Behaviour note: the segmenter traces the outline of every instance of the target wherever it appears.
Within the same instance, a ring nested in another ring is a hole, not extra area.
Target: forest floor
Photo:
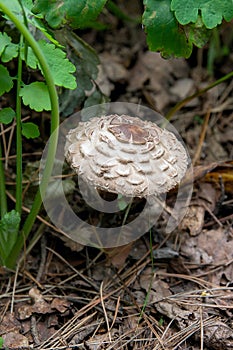
[[[169,213],[163,213],[155,227],[131,244],[111,250],[104,251],[75,244],[65,238],[46,222],[43,223],[43,235],[26,257],[16,274],[0,269],[0,304],[0,332],[6,348],[63,349],[82,349],[95,350],[103,349],[206,350],[233,349],[233,146],[233,80],[228,80],[191,101],[173,115],[171,121],[182,137],[188,149],[194,168],[194,189],[186,216],[177,228],[170,234],[164,234]],[[147,106],[165,116],[175,104],[233,70],[233,54],[219,57],[212,67],[212,75],[207,69],[208,49],[195,50],[190,60],[178,59],[164,60],[159,54],[148,51],[145,35],[140,26],[109,16],[110,28],[100,32],[93,30],[78,34],[98,51],[101,62],[97,84],[111,101],[130,102]],[[42,152],[34,141],[27,141],[24,152],[28,153],[39,152],[38,161]],[[220,39],[227,37],[230,27],[225,25]],[[174,192],[168,195],[168,201],[175,196]],[[29,156],[24,159],[25,163],[33,158]],[[39,219],[36,226],[42,225]]]

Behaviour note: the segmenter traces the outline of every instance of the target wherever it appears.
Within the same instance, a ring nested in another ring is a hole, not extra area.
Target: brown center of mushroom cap
[[[149,135],[149,132],[138,125],[134,124],[131,124],[123,123],[119,125],[110,125],[109,127],[109,131],[112,132],[117,139],[123,142],[127,142],[135,144],[145,144]]]

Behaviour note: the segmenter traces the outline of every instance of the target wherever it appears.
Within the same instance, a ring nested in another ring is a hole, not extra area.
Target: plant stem
[[[22,80],[22,61],[20,51],[19,49],[18,60],[17,85],[16,92],[16,210],[20,215],[21,217],[22,205],[22,141],[21,120],[21,101],[20,92]],[[23,36],[21,34],[20,39],[20,43],[19,47],[21,48],[22,45],[24,40]]]
[[[54,160],[56,152],[58,137],[59,115],[59,111],[58,98],[53,78],[46,60],[40,47],[27,28],[4,3],[6,1],[0,1],[0,8],[10,19],[24,37],[28,44],[32,49],[39,62],[41,68],[47,84],[51,103],[51,116],[50,139],[45,167],[41,181],[40,186],[35,197],[31,210],[25,222],[21,232],[6,262],[6,266],[10,268],[14,267],[19,254],[31,230],[42,203],[41,194],[44,195],[52,172]]]
[[[222,77],[209,85],[203,89],[198,91],[190,96],[187,97],[181,101],[177,103],[174,107],[170,109],[166,116],[167,121],[168,120],[172,120],[171,119],[175,113],[181,109],[182,107],[195,98],[200,96],[209,90],[220,84],[225,81],[233,77],[233,72],[230,72],[230,73]]]
[[[5,176],[2,158],[2,152],[1,139],[0,142],[0,209],[1,219],[7,212],[7,200],[6,195],[5,180]]]

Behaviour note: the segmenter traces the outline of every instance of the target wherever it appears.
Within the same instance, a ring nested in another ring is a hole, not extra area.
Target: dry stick
[[[78,318],[79,318],[95,307],[101,302],[100,298],[96,297],[96,298],[92,300],[89,304],[86,305],[78,311],[76,313],[71,320],[70,320],[65,324],[58,330],[48,339],[43,343],[40,345],[42,346],[41,349],[43,349],[43,346],[48,343],[49,344],[48,342],[51,341],[55,341],[55,339],[53,340],[53,336],[58,336],[59,339],[59,334],[62,334],[66,332],[69,327],[73,328],[74,323],[76,322]],[[113,294],[118,292],[122,287],[121,287],[117,289],[108,293],[108,294],[103,297],[104,300],[112,296]],[[67,324],[68,322],[68,326]]]
[[[231,214],[227,216],[219,219],[217,220],[222,223],[223,222],[227,221],[228,220],[232,220],[233,218],[233,214]],[[204,223],[204,228],[211,226],[214,224],[214,221],[211,221],[209,222],[205,224]]]
[[[22,157],[33,156],[41,156],[42,152],[33,152],[31,153],[24,153],[23,152]],[[9,159],[15,159],[16,157],[16,155],[12,155],[7,158]],[[6,159],[5,157],[1,157],[0,160],[4,160]],[[10,183],[13,184],[15,184],[15,182]],[[0,135],[1,137],[1,132]]]
[[[164,272],[160,271],[161,272],[157,272],[156,275],[159,276],[172,277],[181,279],[188,280],[202,286],[205,289],[207,289],[209,285],[209,287],[217,287],[213,283],[203,280],[195,276],[191,276],[182,274],[176,274]]]
[[[29,271],[25,270],[24,270],[22,275],[26,275],[28,278],[29,279],[33,282],[42,290],[44,289],[43,285],[41,285],[39,281],[35,280],[37,279],[33,277],[35,276],[31,275],[31,273]],[[19,266],[21,265],[19,264],[18,264]]]
[[[200,350],[203,350],[204,349],[203,345],[204,347],[204,332],[203,317],[203,310],[201,306],[200,309],[200,342],[201,342],[200,346]]]
[[[39,335],[37,327],[37,321],[35,315],[31,315],[30,322],[30,328],[34,343],[36,344],[34,345],[39,345],[40,343]]]
[[[176,301],[176,303],[181,305],[188,306],[188,307],[191,306],[200,306],[207,308],[219,309],[218,308],[221,310],[226,309],[233,310],[233,305],[224,305],[224,306],[221,304],[213,304],[201,303],[203,304],[199,303],[192,303],[188,302]]]
[[[57,228],[57,227],[46,221],[47,220],[41,217],[42,216],[36,215],[37,219],[50,228],[51,228],[55,231],[59,233],[61,233],[67,236],[63,231]],[[6,191],[8,197],[15,203],[16,201],[15,199],[10,192]],[[24,206],[22,206],[22,210],[23,210],[28,213],[30,212],[30,209]]]
[[[94,338],[102,325],[102,320],[99,320],[98,318],[98,324],[96,328],[93,333],[91,338],[94,339]]]
[[[36,279],[38,281],[40,281],[43,274],[45,270],[46,256],[47,258],[46,249],[46,240],[45,235],[42,235],[41,240],[41,256],[40,263],[37,274]]]
[[[143,333],[144,331],[145,330],[140,330],[140,332],[134,335],[128,339],[127,339],[125,343],[120,345],[120,347],[115,348],[116,344],[124,340],[124,338],[128,338],[133,331],[134,330],[130,330],[128,331],[127,331],[119,337],[118,337],[117,341],[116,341],[111,345],[107,348],[105,349],[108,350],[113,350],[111,349],[118,350],[122,350],[124,344],[125,347],[128,343],[135,341],[133,342],[136,342],[135,338],[139,335]]]
[[[219,227],[223,227],[223,225],[220,221],[214,214],[208,206],[204,203],[202,203],[202,205],[205,209],[207,212],[208,210],[208,212],[213,219],[219,226]]]
[[[199,320],[197,320],[190,325],[178,332],[173,335],[166,341],[166,344],[170,350],[171,346],[172,346],[173,350],[175,348],[177,349],[179,345],[180,345],[186,340],[193,334],[198,331],[199,325]],[[205,320],[204,319],[203,325],[206,326],[210,326],[215,324],[217,318],[213,318],[213,316],[212,316]]]
[[[18,274],[19,272],[19,265],[17,265],[16,268],[14,280],[12,292],[12,296],[11,303],[10,313],[12,314],[14,309],[14,300],[16,288]]]
[[[9,299],[8,302],[7,300],[4,306],[3,305],[3,310],[1,312],[0,320],[0,324],[2,324],[3,319],[6,314],[7,311],[10,303]],[[6,333],[10,332],[8,328],[6,332]],[[2,331],[1,334],[2,335],[3,335]]]
[[[74,331],[78,329],[82,326],[88,321],[95,316],[96,312],[94,312],[94,313],[85,317],[78,323],[76,322],[78,318],[73,318],[71,321],[72,324],[71,327],[67,327],[66,324],[61,328],[54,333],[51,337],[41,344],[40,345],[39,349],[44,350],[49,348],[47,347],[52,345],[52,349],[60,349],[58,347],[61,342],[64,344],[67,338],[74,334]],[[58,336],[54,339],[53,338],[54,336]],[[64,348],[66,349],[69,347],[67,346]],[[47,342],[50,341],[50,343]]]
[[[162,341],[165,337],[165,336],[167,333],[169,329],[174,321],[174,318],[172,319],[171,320],[166,327],[161,337]]]
[[[120,302],[120,296],[118,296],[117,301],[116,307],[112,323],[110,327],[110,331],[112,329],[115,323],[117,316],[119,308]]]
[[[6,133],[12,129],[12,128],[16,126],[16,121],[14,121],[11,126],[8,127],[0,132],[0,136]],[[29,116],[24,118],[23,117],[22,121],[23,123],[26,119],[27,121],[30,117]],[[15,156],[14,156],[15,158],[17,157]]]
[[[85,314],[93,308],[97,306],[101,301],[100,298],[94,298],[90,303],[86,305],[76,313],[74,317],[57,331],[48,339],[43,343],[41,345],[40,349],[44,349],[45,344],[49,345],[49,340],[50,342],[50,343],[56,341],[56,339],[53,339],[56,335],[59,340],[59,334],[64,334],[69,328],[69,327],[73,328],[72,326],[77,320],[79,318],[83,315]],[[104,300],[109,298],[110,297],[115,293],[119,292],[122,288],[122,286],[121,286],[115,290],[112,291],[103,297]],[[68,322],[68,326],[67,324]]]
[[[217,80],[209,85],[203,89],[198,91],[192,95],[187,97],[181,101],[179,102],[171,109],[170,110],[166,116],[166,120],[170,120],[174,114],[189,102],[195,98],[200,96],[204,94],[206,92],[223,82],[233,77],[233,72],[230,73]]]
[[[97,289],[94,283],[92,282],[80,272],[74,267],[70,264],[69,263],[69,262],[58,253],[52,249],[48,247],[47,246],[47,250],[48,250],[54,254],[56,256],[72,270],[87,283],[92,286],[96,291]]]
[[[4,130],[2,125],[1,128],[0,137],[2,134],[3,138],[3,142],[5,157],[4,156],[5,162],[5,167],[7,170],[8,166],[9,154],[10,152],[12,141],[15,129],[16,123],[16,121],[14,121],[12,125],[9,127],[5,129]],[[5,134],[9,131],[10,131],[10,135],[8,141],[6,146]],[[29,116],[22,119],[22,122],[30,118]]]
[[[109,337],[110,344],[112,342],[110,328],[107,314],[103,298],[103,280],[100,285],[100,295],[101,303],[103,310],[106,323]]]
[[[9,168],[8,167],[8,163],[7,152],[7,145],[6,138],[4,132],[4,127],[1,123],[1,131],[0,136],[2,133],[2,141],[4,153],[6,155],[5,158],[5,169]]]
[[[200,158],[200,156],[203,144],[207,130],[209,120],[210,116],[210,110],[208,110],[205,116],[203,126],[202,124],[202,129],[199,141],[195,155],[193,159],[193,166],[197,163]]]
[[[227,97],[228,95],[229,97],[231,90],[232,92],[233,86],[233,79],[228,86],[226,88],[221,95],[219,99],[219,103],[223,103],[224,101]]]
[[[0,135],[0,137],[2,133],[2,141],[4,152],[5,155],[7,151],[6,140],[4,133],[4,128],[3,124],[0,123],[1,130]],[[7,158],[6,161],[7,163]],[[6,169],[6,164],[5,167]]]
[[[26,185],[22,193],[22,197],[24,200],[25,195],[28,190],[30,186],[34,181],[38,181],[38,174],[40,170],[39,167],[32,175],[30,178],[30,180],[28,180]]]
[[[145,313],[144,312],[141,316],[141,318],[143,318],[145,322],[150,329],[151,331],[154,335],[162,347],[164,349],[165,349],[163,345],[162,340],[160,336],[153,326],[152,325],[149,319]],[[141,311],[141,309],[132,293],[126,284],[119,275],[118,273],[117,275],[122,284],[124,288],[128,293],[140,315]],[[161,330],[160,328],[159,330]]]
[[[12,142],[15,129],[15,125],[16,125],[15,123],[14,127],[11,128],[9,137],[8,142],[8,146],[6,150],[5,151],[5,159],[6,157],[5,163],[5,167],[7,170],[8,166],[9,156],[11,148],[11,146]],[[4,137],[5,139],[5,135],[3,135]]]

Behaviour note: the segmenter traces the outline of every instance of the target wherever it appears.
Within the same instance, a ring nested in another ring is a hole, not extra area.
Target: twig
[[[204,118],[204,122],[202,126],[202,129],[198,144],[197,149],[195,153],[195,155],[193,159],[193,166],[197,163],[200,158],[200,156],[203,144],[207,130],[209,120],[210,116],[210,110],[208,110]]]
[[[14,308],[14,302],[16,287],[18,275],[19,269],[19,264],[17,264],[15,273],[13,287],[12,292],[11,305],[10,312],[12,315]]]
[[[112,323],[110,329],[110,331],[113,327],[115,323],[117,316],[119,308],[120,302],[120,296],[118,296],[117,301],[116,307]]]
[[[204,94],[204,93],[218,85],[227,80],[233,77],[233,72],[230,72],[230,73],[217,80],[209,85],[203,89],[199,90],[195,93],[192,95],[187,97],[181,101],[179,102],[172,108],[170,110],[166,116],[166,120],[170,120],[174,114],[189,102],[195,98],[200,96]]]
[[[200,346],[200,350],[203,350],[204,349],[203,345],[204,347],[204,333],[203,318],[203,310],[201,306],[200,309],[200,342],[201,342]]]
[[[37,215],[36,218],[47,226],[51,228],[56,232],[63,234],[67,236],[62,230],[58,229],[58,228],[47,221],[39,215]],[[8,197],[15,203],[15,199],[10,192],[6,191]],[[23,210],[28,213],[30,213],[30,209],[24,206],[22,206],[22,210]]]
[[[86,282],[90,285],[96,290],[97,290],[97,289],[96,285],[92,282],[80,272],[74,267],[64,258],[58,253],[52,249],[48,247],[46,249],[50,251],[56,256],[72,270],[80,277]]]
[[[41,240],[41,256],[40,265],[37,273],[36,280],[39,281],[40,281],[42,276],[43,276],[45,263],[46,263],[46,239],[45,235],[42,235]]]
[[[34,345],[39,345],[40,343],[39,335],[38,332],[36,322],[37,324],[35,315],[32,315],[30,319],[30,328],[34,343],[36,344]]]
[[[103,310],[106,323],[109,337],[110,344],[112,342],[110,328],[107,314],[103,298],[103,282],[102,280],[100,287],[100,295],[101,303]]]

